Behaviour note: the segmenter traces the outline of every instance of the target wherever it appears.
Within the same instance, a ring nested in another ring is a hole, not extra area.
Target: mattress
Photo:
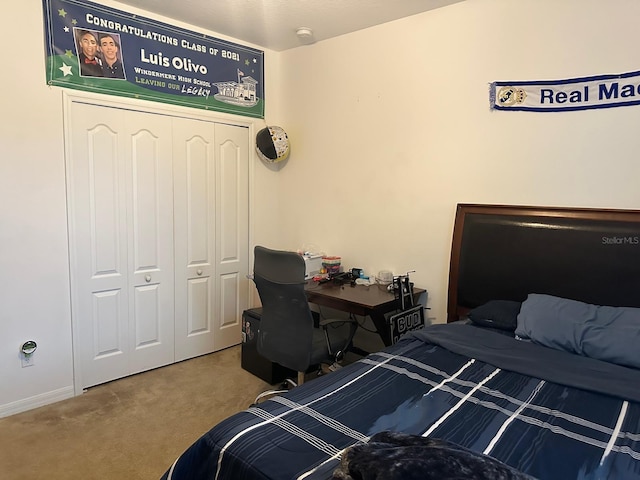
[[[548,348],[468,325],[450,324],[432,326],[406,335],[396,344],[336,371],[230,417],[212,428],[183,453],[166,472],[162,479],[330,479],[349,447],[366,444],[376,433],[390,432],[441,440],[499,461],[518,471],[540,479],[640,479],[640,391],[640,371]]]

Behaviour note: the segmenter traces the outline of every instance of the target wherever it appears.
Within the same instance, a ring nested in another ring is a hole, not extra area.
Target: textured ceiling
[[[315,41],[319,41],[456,3],[464,0],[179,0],[120,0],[121,3],[135,7],[196,26],[271,50],[282,51]],[[306,27],[312,30],[313,36],[304,42],[296,34],[296,30],[301,27]]]

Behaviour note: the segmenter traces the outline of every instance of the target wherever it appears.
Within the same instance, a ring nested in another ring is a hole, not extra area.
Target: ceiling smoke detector
[[[296,30],[296,34],[301,43],[306,45],[315,43],[314,35],[312,29],[307,27],[300,27]]]

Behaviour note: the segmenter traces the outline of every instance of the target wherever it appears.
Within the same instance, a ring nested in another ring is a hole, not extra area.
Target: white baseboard
[[[72,385],[55,390],[3,405],[0,405],[0,418],[9,416],[36,408],[63,400],[70,398],[74,396],[74,389]]]

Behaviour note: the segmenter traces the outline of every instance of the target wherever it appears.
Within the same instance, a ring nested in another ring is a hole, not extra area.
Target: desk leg
[[[369,314],[375,326],[377,331],[383,342],[385,346],[391,346],[391,338],[389,329],[384,312],[378,311],[370,311]]]

